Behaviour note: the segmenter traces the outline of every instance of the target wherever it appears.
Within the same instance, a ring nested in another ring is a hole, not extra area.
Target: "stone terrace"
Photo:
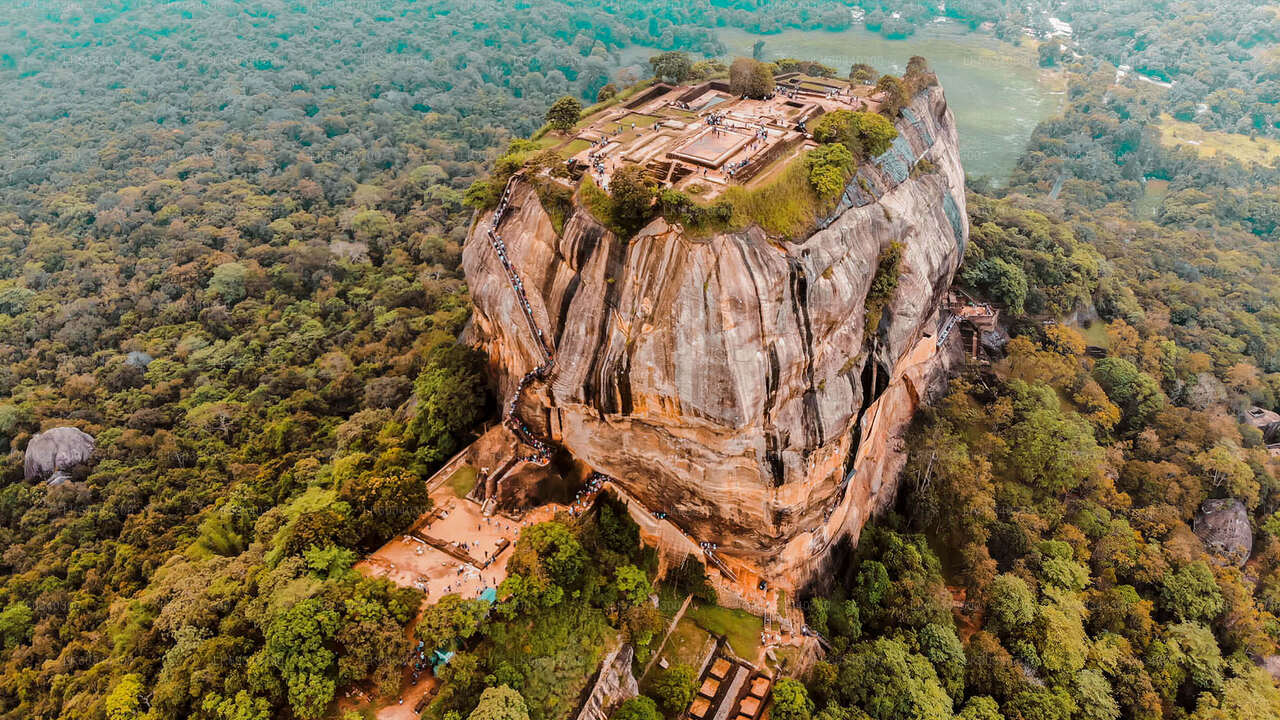
[[[776,77],[777,89],[770,97],[759,100],[730,95],[728,82],[716,79],[695,85],[673,86],[659,83],[624,101],[588,116],[577,125],[573,137],[560,145],[575,178],[589,173],[600,187],[607,187],[611,174],[626,163],[643,166],[650,178],[662,187],[674,187],[702,201],[713,199],[733,184],[752,186],[774,175],[773,171],[813,142],[807,133],[814,120],[824,113],[839,109],[876,111],[879,106],[872,87],[852,85],[842,80],[812,77],[793,73]]]

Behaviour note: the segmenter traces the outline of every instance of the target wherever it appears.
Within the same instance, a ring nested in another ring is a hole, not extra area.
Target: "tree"
[[[1094,439],[1092,428],[1080,416],[1063,412],[1053,389],[1043,384],[1030,385],[1014,380],[1015,396],[1014,403],[1022,415],[1008,430],[1010,467],[1030,486],[1049,493],[1068,492],[1099,470],[1103,459],[1103,452]]]
[[[306,720],[320,717],[333,697],[336,689],[334,670],[336,656],[328,645],[340,627],[340,618],[336,611],[319,598],[312,597],[301,601],[274,617],[264,631],[265,646],[249,661],[249,675],[253,688],[267,688],[283,680],[288,701],[295,715]]]
[[[1136,430],[1147,425],[1152,416],[1165,405],[1165,398],[1156,380],[1140,370],[1128,359],[1116,357],[1106,357],[1097,361],[1093,375],[1112,402],[1121,409],[1123,414],[1122,427],[1128,430]]]
[[[499,588],[499,593],[504,601],[497,609],[509,618],[522,611],[529,612],[556,606],[564,600],[567,593],[580,588],[589,559],[577,538],[569,528],[560,522],[551,521],[537,524],[522,531],[507,563],[508,575]]]
[[[1239,499],[1249,508],[1257,507],[1260,496],[1260,487],[1252,467],[1240,457],[1241,452],[1239,448],[1224,441],[1218,441],[1214,446],[1193,456],[1191,461],[1207,478],[1211,486],[1221,488],[1229,495]]]
[[[135,673],[126,675],[118,682],[108,695],[106,699],[106,715],[108,720],[149,720],[154,716],[151,712],[143,710],[143,699],[144,689],[141,676]]]
[[[893,75],[887,74],[880,77],[876,83],[876,90],[879,95],[880,112],[888,118],[896,118],[909,99],[908,89],[901,79]]]
[[[618,86],[614,83],[610,82],[601,87],[597,94],[597,102],[604,102],[617,96],[618,92]]]
[[[349,503],[353,511],[352,524],[364,547],[369,548],[376,547],[403,530],[432,506],[425,482],[418,475],[404,471],[399,471],[386,474],[366,472],[344,483],[339,498]]]
[[[427,363],[415,381],[414,388],[418,401],[418,411],[408,428],[417,445],[417,457],[425,464],[430,465],[444,460],[459,449],[462,437],[483,417],[487,409],[487,389],[484,377],[482,355],[458,342],[438,346],[431,351]]]
[[[925,657],[911,652],[901,639],[881,637],[871,642],[855,645],[839,663],[839,693],[844,704],[860,708],[875,720],[949,720],[952,716],[952,701],[940,684],[934,668]]]
[[[652,687],[652,691],[661,707],[668,716],[675,715],[683,712],[691,703],[696,693],[696,671],[690,666],[682,663],[673,665],[660,675]]]
[[[1077,674],[1074,681],[1073,698],[1078,708],[1076,717],[1086,720],[1116,720],[1120,714],[1120,710],[1113,696],[1112,687],[1103,675],[1094,670],[1084,669]]]
[[[922,56],[912,56],[908,62],[903,78],[909,92],[914,94],[935,80],[928,67],[927,61]]]
[[[631,607],[624,611],[622,617],[624,629],[629,640],[635,645],[641,647],[647,646],[658,632],[665,627],[665,620],[657,608],[647,602]]]
[[[777,720],[810,720],[814,707],[806,689],[803,684],[793,678],[781,678],[772,688],[773,710],[773,717]]]
[[[228,262],[215,267],[207,288],[215,297],[228,305],[232,305],[245,298],[248,270],[243,264],[236,262]]]
[[[971,270],[967,268],[963,275],[966,282],[980,289],[993,300],[1006,306],[1011,313],[1020,314],[1024,313],[1028,289],[1028,281],[1022,268],[998,257],[991,257],[983,260],[975,265]]]
[[[653,699],[643,695],[639,695],[622,702],[610,717],[610,720],[661,720],[661,716]]]
[[[739,57],[734,60],[730,67],[730,92],[734,94],[758,99],[763,98],[773,92],[775,85],[772,74],[767,64],[748,58]]]
[[[633,565],[623,565],[617,569],[614,583],[618,593],[620,604],[625,608],[638,606],[647,602],[652,591],[652,586],[645,572]]]
[[[843,143],[855,157],[878,156],[887,150],[898,135],[896,127],[883,116],[873,113],[838,109],[820,117],[813,130],[814,139],[823,143]]]
[[[652,214],[655,191],[645,174],[644,169],[638,165],[628,164],[616,170],[610,179],[608,190],[612,200],[612,219],[622,232],[629,235],[637,231],[647,223]]]
[[[821,145],[805,154],[805,160],[808,170],[808,179],[815,192],[825,200],[832,200],[844,190],[846,180],[853,165],[854,158],[847,148],[842,144]]]
[[[679,83],[684,82],[690,75],[692,64],[689,57],[686,53],[677,51],[669,51],[650,57],[649,61],[655,76],[658,80]]]
[[[415,636],[425,644],[423,650],[427,655],[439,649],[450,648],[460,641],[464,641],[472,637],[478,630],[481,622],[488,613],[489,603],[481,599],[467,600],[456,594],[447,594],[424,610],[415,629]]]
[[[1161,582],[1159,596],[1161,609],[1173,616],[1179,622],[1194,622],[1207,623],[1212,621],[1224,610],[1224,600],[1212,571],[1204,562],[1197,561],[1184,566],[1175,571],[1166,572]]]
[[[1212,631],[1202,625],[1190,623],[1180,623],[1167,628],[1165,632],[1165,643],[1167,647],[1170,661],[1180,671],[1181,679],[1188,681],[1197,689],[1205,691],[1217,691],[1222,687],[1224,662],[1218,645]]]
[[[875,85],[878,79],[878,73],[873,66],[863,63],[856,63],[851,66],[849,74],[849,79],[853,84],[862,85]]]
[[[20,601],[9,603],[0,614],[0,649],[9,650],[30,640],[34,626],[34,615],[29,605]]]
[[[961,712],[957,714],[957,720],[1002,720],[997,703],[991,697],[981,695],[971,697],[967,700]]]
[[[571,130],[581,117],[582,104],[576,97],[565,95],[556,100],[550,107],[546,114],[546,120],[549,126],[555,131],[564,132]]]
[[[480,696],[479,701],[474,710],[468,715],[468,720],[529,720],[529,712],[523,697],[516,691],[506,685],[486,688]]]

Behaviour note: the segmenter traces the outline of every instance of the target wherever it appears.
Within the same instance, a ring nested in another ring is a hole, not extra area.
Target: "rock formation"
[[[794,242],[768,236],[758,227],[701,240],[687,238],[680,227],[657,218],[629,241],[619,239],[577,205],[558,234],[530,184],[517,179],[501,225],[508,258],[520,275],[535,323],[546,331],[557,357],[549,378],[521,392],[520,417],[594,469],[607,474],[645,507],[665,514],[689,535],[759,567],[765,578],[798,582],[813,576],[837,538],[856,535],[870,514],[892,498],[902,457],[897,437],[924,394],[937,365],[938,310],[968,242],[964,190],[955,127],[940,87],[917,94],[897,122],[900,135],[889,152],[861,167],[833,212],[810,237]],[[471,339],[486,351],[503,397],[511,397],[521,379],[542,360],[495,250],[483,235],[491,216],[480,217],[464,249],[464,265],[475,306]],[[893,241],[902,243],[901,277],[873,339],[865,331],[866,299],[881,251]]]
[[[53,428],[35,435],[28,443],[24,457],[24,475],[26,479],[43,478],[88,461],[96,445],[93,437],[74,427],[65,426]]]
[[[1200,538],[1209,552],[1238,567],[1243,566],[1250,556],[1252,547],[1252,531],[1247,510],[1240,500],[1232,498],[1207,500],[1201,507],[1194,520],[1194,531]]]

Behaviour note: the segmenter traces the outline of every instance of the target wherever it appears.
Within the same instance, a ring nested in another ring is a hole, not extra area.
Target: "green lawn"
[[[580,139],[575,139],[563,148],[561,152],[567,157],[570,157],[590,147],[591,143],[586,140]]]
[[[754,660],[760,645],[760,635],[763,630],[763,619],[740,610],[733,610],[717,606],[701,606],[692,607],[686,612],[685,619],[691,619],[700,627],[712,633],[726,637],[730,646],[735,654],[746,660]]]
[[[1093,322],[1090,326],[1079,328],[1080,331],[1088,344],[1104,348],[1108,346],[1108,340],[1106,334],[1105,323],[1099,320]]]
[[[479,473],[475,467],[468,465],[463,465],[456,470],[448,479],[446,482],[457,498],[461,498],[466,496],[474,488]]]
[[[650,115],[635,113],[630,113],[617,121],[615,121],[625,129],[630,127],[633,123],[638,127],[647,127],[651,126],[657,122],[659,118]]]
[[[698,662],[710,636],[708,632],[700,627],[686,614],[672,631],[661,651],[661,657],[666,659],[670,665],[682,663],[697,667]]]

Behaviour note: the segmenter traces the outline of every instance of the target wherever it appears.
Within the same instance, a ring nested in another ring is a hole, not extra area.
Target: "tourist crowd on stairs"
[[[554,357],[547,347],[543,332],[538,326],[524,291],[522,282],[507,256],[506,247],[498,231],[502,219],[509,206],[514,180],[514,176],[507,184],[487,230],[488,240],[497,254],[506,273],[509,283],[514,291],[541,357],[541,363],[521,378],[515,391],[505,407],[503,421],[525,444],[532,448],[534,452],[519,459],[544,466],[548,464],[552,453],[551,446],[535,436],[532,431],[517,414],[521,394],[534,379],[545,379],[554,364]]]

